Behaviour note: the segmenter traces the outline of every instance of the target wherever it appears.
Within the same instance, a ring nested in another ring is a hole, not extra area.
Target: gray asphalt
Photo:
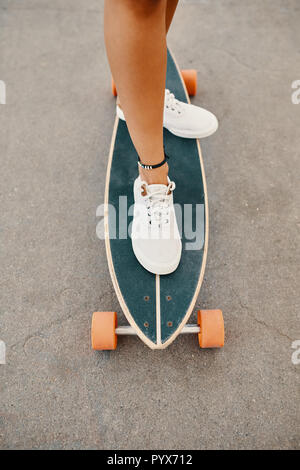
[[[125,324],[109,275],[103,242],[96,237],[96,207],[103,202],[106,165],[114,117],[114,100],[110,93],[110,75],[103,42],[103,2],[99,0],[0,0],[0,79],[6,83],[6,105],[0,104],[1,200],[0,229],[0,340],[6,343],[6,364],[0,364],[0,449],[143,449],[300,449],[299,382],[300,365],[292,362],[292,342],[300,339],[299,314],[299,148],[300,105],[292,104],[292,82],[300,78],[300,5],[298,0],[188,0],[181,2],[168,39],[181,66],[197,68],[199,73],[199,92],[193,102],[213,111],[221,121],[218,133],[202,143],[207,178],[210,209],[210,241],[205,279],[195,308],[223,308],[226,325],[226,347],[222,350],[199,350],[196,337],[180,336],[167,350],[153,352],[136,338],[121,338],[116,352],[96,353],[90,349],[90,323],[93,310],[117,310],[121,323]]]

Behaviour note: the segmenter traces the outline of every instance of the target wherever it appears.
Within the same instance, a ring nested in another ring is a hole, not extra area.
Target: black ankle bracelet
[[[165,157],[163,161],[157,164],[153,165],[146,165],[141,162],[139,158],[138,163],[138,165],[142,167],[144,169],[150,170],[158,168],[165,164],[167,161],[168,157],[169,158],[165,153]]]

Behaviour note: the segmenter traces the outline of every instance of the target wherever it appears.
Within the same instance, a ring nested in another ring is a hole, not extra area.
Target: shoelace
[[[169,223],[169,214],[170,216],[169,207],[170,195],[174,190],[176,186],[174,182],[170,182],[166,188],[166,189],[159,188],[159,189],[150,193],[147,191],[148,185],[146,182],[142,182],[141,187],[145,187],[147,194],[144,196],[147,209],[148,210],[149,224],[153,225],[154,224],[160,228],[160,226]]]
[[[172,109],[170,110],[175,111],[179,114],[181,114],[181,107],[180,102],[176,99],[174,94],[169,91],[171,90],[166,89],[165,96],[165,104],[167,109]]]

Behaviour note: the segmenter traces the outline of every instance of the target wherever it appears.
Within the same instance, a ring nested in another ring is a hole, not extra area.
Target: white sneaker
[[[160,184],[155,184],[149,185],[139,177],[135,180],[134,187],[134,198],[135,202],[134,207],[131,239],[132,237],[132,245],[135,256],[143,267],[152,273],[161,275],[171,273],[177,269],[181,257],[182,245],[176,219],[173,201],[173,192],[175,188],[175,183],[169,180],[168,186]]]
[[[167,88],[165,91],[165,100],[163,124],[170,132],[178,136],[186,138],[203,138],[212,135],[218,128],[218,120],[212,113],[200,107],[182,102],[176,99],[173,93],[172,94]],[[116,109],[117,114],[120,119],[125,120],[124,114],[121,108],[117,104]]]

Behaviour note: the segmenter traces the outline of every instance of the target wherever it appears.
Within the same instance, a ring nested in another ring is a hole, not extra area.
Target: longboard
[[[133,205],[133,184],[138,175],[137,164],[138,157],[132,142],[125,122],[116,117],[112,138],[107,170],[105,194],[105,212],[104,219],[106,252],[111,279],[122,310],[130,325],[126,327],[118,327],[116,312],[95,312],[92,321],[92,347],[99,350],[116,348],[118,334],[137,334],[146,345],[153,349],[163,349],[170,345],[180,332],[198,334],[200,347],[222,347],[224,342],[224,325],[221,310],[198,311],[198,323],[194,325],[186,325],[195,305],[203,279],[207,256],[208,236],[208,210],[207,191],[203,161],[198,139],[186,139],[175,136],[164,128],[164,143],[166,153],[169,157],[169,176],[176,184],[174,195],[174,201],[178,223],[182,230],[182,257],[176,272],[163,276],[151,274],[139,264],[133,252],[129,234],[132,216],[128,215]],[[191,78],[191,71],[181,72],[172,53],[168,49],[166,87],[181,101],[189,103],[189,97],[184,78],[193,94],[195,90],[195,84]],[[185,217],[191,222],[186,226]]]

